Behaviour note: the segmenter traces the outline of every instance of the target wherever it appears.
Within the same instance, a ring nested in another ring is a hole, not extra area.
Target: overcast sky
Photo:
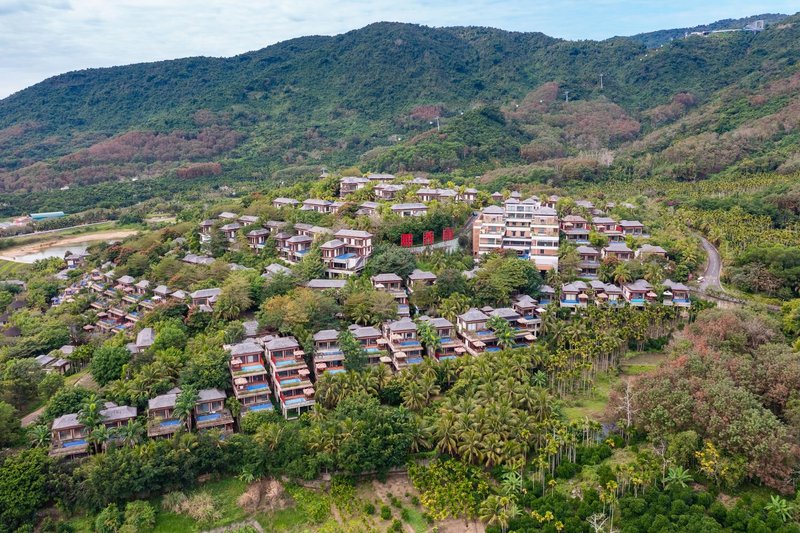
[[[796,0],[487,0],[31,0],[0,0],[0,98],[56,74],[83,68],[109,66],[190,56],[228,56],[256,49],[290,38],[313,34],[334,35],[378,21],[413,22],[432,26],[479,25],[519,31],[540,31],[552,36],[573,39],[585,38],[598,39],[668,28],[692,26],[726,18],[735,18],[767,12],[793,13],[800,8]]]

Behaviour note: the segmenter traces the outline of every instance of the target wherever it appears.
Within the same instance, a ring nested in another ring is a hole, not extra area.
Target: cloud
[[[49,76],[72,70],[201,55],[228,56],[257,49],[282,40],[307,35],[334,35],[378,21],[412,22],[434,26],[469,25],[492,26],[515,31],[540,31],[553,36],[568,38],[604,38],[664,28],[706,23],[720,18],[739,17],[765,11],[793,11],[794,0],[776,0],[765,6],[751,0],[733,0],[713,3],[684,0],[674,0],[668,4],[660,0],[488,0],[276,0],[228,0],[224,2],[187,0],[0,0],[0,98]]]

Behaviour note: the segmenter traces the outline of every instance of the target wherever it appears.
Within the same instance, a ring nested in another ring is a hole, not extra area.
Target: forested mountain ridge
[[[726,111],[717,92],[743,86],[756,93],[771,80],[792,79],[800,41],[800,17],[792,16],[758,34],[747,32],[678,40],[653,52],[629,37],[601,41],[566,41],[535,33],[520,33],[484,28],[431,28],[409,24],[379,23],[333,37],[303,37],[230,58],[191,58],[69,73],[54,77],[0,101],[0,191],[19,192],[169,173],[180,167],[190,176],[212,171],[192,164],[218,161],[225,175],[248,177],[289,169],[289,173],[317,172],[321,165],[335,166],[356,163],[377,170],[451,171],[458,166],[477,172],[533,162],[571,160],[589,150],[615,150],[698,110]],[[437,136],[429,122],[441,116],[444,136],[452,129],[470,133],[471,139]],[[488,116],[497,125],[486,128],[487,138],[474,135],[474,120],[486,122]],[[421,141],[432,154],[398,156],[397,152],[415,151]],[[791,101],[794,85],[779,97]],[[598,134],[609,128],[622,127],[621,133]],[[495,149],[500,138],[506,148]],[[568,90],[570,103],[561,102]]]

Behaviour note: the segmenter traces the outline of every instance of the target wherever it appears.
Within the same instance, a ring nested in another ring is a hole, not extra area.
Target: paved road
[[[704,280],[699,285],[700,291],[705,291],[709,289],[713,289],[717,291],[724,292],[720,281],[720,277],[722,266],[721,256],[715,246],[705,238],[701,236],[702,245],[707,255],[705,270],[703,274]]]

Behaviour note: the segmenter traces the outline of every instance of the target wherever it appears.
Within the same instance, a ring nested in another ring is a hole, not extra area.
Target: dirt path
[[[23,428],[29,427],[34,424],[45,409],[46,406],[42,406],[29,414],[24,416],[21,420],[21,424]]]
[[[81,234],[64,237],[55,237],[33,243],[25,244],[3,250],[0,259],[11,261],[15,261],[17,256],[22,256],[39,252],[52,246],[68,246],[74,244],[122,239],[138,233],[138,230],[106,230],[98,232]]]
[[[204,531],[203,533],[223,533],[231,531],[235,531],[248,526],[251,527],[260,533],[264,533],[264,530],[256,520],[252,519],[244,521],[213,529]]]

